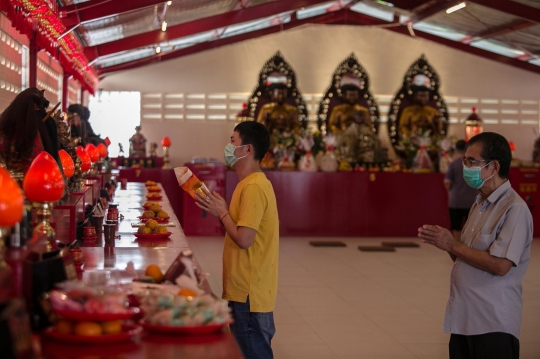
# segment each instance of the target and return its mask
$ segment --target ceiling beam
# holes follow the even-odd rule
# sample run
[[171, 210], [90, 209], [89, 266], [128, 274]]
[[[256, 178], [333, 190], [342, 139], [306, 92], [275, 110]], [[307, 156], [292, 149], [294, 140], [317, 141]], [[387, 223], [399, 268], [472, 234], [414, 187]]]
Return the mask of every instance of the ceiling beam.
[[432, 0], [424, 3], [412, 9], [413, 15], [410, 20], [413, 23], [417, 23], [423, 21], [440, 13], [447, 10], [449, 8], [463, 2], [463, 0]]
[[293, 18], [290, 22], [273, 26], [267, 28], [233, 36], [197, 44], [189, 47], [158, 54], [145, 58], [111, 66], [97, 69], [100, 79], [106, 75], [114, 72], [123, 71], [155, 63], [178, 58], [198, 53], [204, 51], [252, 39], [290, 29], [307, 24], [347, 24], [353, 22], [358, 25], [361, 22], [366, 25], [380, 24], [380, 20], [361, 14], [355, 13], [354, 19], [349, 19], [352, 12], [346, 9], [337, 11], [299, 20]]
[[[423, 38], [449, 47], [461, 51], [495, 61], [518, 68], [540, 74], [540, 66], [537, 66], [522, 60], [501, 55], [478, 48], [459, 42], [450, 40], [420, 31], [415, 29], [415, 33], [416, 37]], [[406, 27], [399, 27], [385, 28], [388, 30], [408, 36], [410, 36]]]
[[536, 23], [540, 23], [540, 9], [522, 4], [514, 1], [506, 0], [467, 0], [470, 2], [503, 12], [509, 15], [515, 16]]
[[527, 28], [537, 25], [537, 23], [522, 19], [518, 19], [518, 20], [498, 26], [490, 28], [467, 37], [467, 38], [461, 41], [464, 43], [469, 44], [470, 42], [482, 39], [486, 39], [504, 35]]
[[85, 54], [90, 62], [98, 57], [103, 56], [169, 41], [179, 38], [217, 29], [249, 21], [260, 19], [288, 11], [293, 11], [305, 7], [320, 3], [326, 2], [328, 0], [278, 0], [254, 6], [188, 22], [181, 24], [168, 27], [166, 33], [160, 30], [156, 30], [94, 46], [85, 48]]
[[81, 23], [121, 14], [127, 12], [134, 11], [156, 5], [165, 3], [167, 0], [115, 0], [91, 0], [86, 2], [70, 5], [59, 8], [59, 15], [64, 25], [69, 28]]

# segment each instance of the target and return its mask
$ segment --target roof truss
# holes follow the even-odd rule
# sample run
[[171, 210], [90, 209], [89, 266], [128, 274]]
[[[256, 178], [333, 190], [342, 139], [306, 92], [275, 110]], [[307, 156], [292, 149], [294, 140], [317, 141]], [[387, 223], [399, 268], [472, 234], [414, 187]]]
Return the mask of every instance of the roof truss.
[[[88, 48], [87, 53], [90, 59], [146, 46], [150, 46], [173, 39], [225, 27], [239, 23], [263, 18], [323, 2], [325, 0], [282, 0], [246, 8], [241, 8], [249, 0], [241, 0], [235, 5], [241, 9], [231, 12], [174, 26], [168, 28], [166, 33], [155, 31]], [[280, 24], [263, 29], [221, 39], [218, 36], [215, 40], [197, 44], [189, 47], [153, 55], [149, 57], [99, 69], [99, 73], [101, 77], [114, 72], [131, 69], [149, 64], [181, 57], [270, 34], [308, 24], [388, 25], [388, 22], [352, 11], [347, 7], [340, 10], [300, 20], [296, 19], [295, 14], [289, 23]], [[467, 45], [472, 40], [491, 38], [536, 25], [540, 20], [540, 10], [529, 7], [515, 2], [502, 0], [472, 0], [472, 2], [498, 10], [507, 12], [509, 5], [514, 10], [510, 13], [523, 19], [503, 26], [493, 28], [471, 35], [470, 40], [466, 40], [461, 43], [426, 33], [415, 29], [414, 34], [418, 37], [439, 43], [452, 48], [540, 74], [540, 67], [526, 62], [529, 57], [512, 58]], [[460, 2], [452, 0], [432, 0], [413, 9], [414, 16], [412, 21], [421, 21], [442, 11]], [[385, 29], [406, 35], [410, 34], [406, 26], [384, 26]]]
[[59, 14], [62, 19], [63, 24], [68, 28], [71, 28], [80, 24], [91, 21], [124, 13], [133, 11], [152, 6], [165, 3], [167, 1], [161, 0], [123, 0], [118, 1], [110, 0], [91, 0], [86, 2], [66, 6], [59, 8]]
[[98, 57], [109, 55], [120, 52], [153, 45], [171, 40], [241, 23], [259, 19], [289, 11], [295, 10], [320, 3], [326, 2], [329, 0], [279, 0], [241, 9], [173, 26], [169, 26], [166, 32], [159, 30], [152, 31], [91, 47], [85, 48], [85, 54], [90, 62]]

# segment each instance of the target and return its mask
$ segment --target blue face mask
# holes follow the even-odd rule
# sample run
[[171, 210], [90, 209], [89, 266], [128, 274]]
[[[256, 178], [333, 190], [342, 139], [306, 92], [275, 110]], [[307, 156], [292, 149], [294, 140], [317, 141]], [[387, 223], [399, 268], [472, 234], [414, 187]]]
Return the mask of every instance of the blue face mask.
[[231, 167], [239, 160], [247, 156], [247, 155], [237, 158], [234, 153], [236, 149], [237, 148], [246, 146], [247, 145], [235, 146], [229, 142], [225, 147], [224, 152], [224, 159], [226, 164]]
[[480, 189], [487, 180], [491, 178], [494, 174], [485, 180], [481, 179], [481, 169], [489, 165], [492, 162], [490, 162], [485, 165], [481, 167], [477, 166], [468, 168], [470, 167], [463, 166], [463, 177], [466, 183], [471, 187], [476, 189]]

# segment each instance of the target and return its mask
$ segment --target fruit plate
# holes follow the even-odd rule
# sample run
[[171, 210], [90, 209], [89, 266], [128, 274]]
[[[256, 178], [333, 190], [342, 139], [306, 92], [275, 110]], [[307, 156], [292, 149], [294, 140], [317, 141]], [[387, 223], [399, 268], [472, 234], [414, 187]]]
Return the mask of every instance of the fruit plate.
[[94, 336], [87, 336], [75, 334], [68, 334], [59, 332], [54, 329], [54, 327], [50, 327], [43, 332], [47, 337], [68, 343], [89, 344], [93, 344], [114, 343], [126, 341], [138, 334], [142, 333], [142, 327], [135, 325], [122, 325], [122, 332], [117, 334], [106, 334]]
[[146, 197], [148, 200], [153, 201], [158, 201], [162, 199], [164, 197], [162, 196], [150, 196], [150, 194], [147, 194]]
[[164, 239], [169, 237], [172, 233], [173, 232], [168, 232], [164, 234], [153, 234], [155, 233], [149, 234], [142, 234], [135, 232], [133, 232], [133, 235], [138, 239], [147, 240]]
[[147, 189], [148, 192], [157, 193], [163, 191], [160, 189]]
[[169, 334], [174, 335], [174, 334], [187, 335], [198, 335], [209, 334], [217, 332], [229, 324], [229, 322], [225, 322], [220, 324], [216, 324], [196, 326], [175, 326], [163, 325], [151, 324], [144, 321], [140, 321], [139, 324], [145, 329], [150, 332], [165, 334]]
[[104, 312], [100, 313], [70, 310], [60, 309], [54, 309], [55, 314], [65, 319], [84, 321], [105, 321], [118, 320], [129, 319], [138, 314], [139, 314], [140, 310], [139, 308], [131, 307], [126, 309], [126, 312], [122, 313], [108, 313]]
[[159, 223], [163, 224], [164, 223], [168, 223], [170, 218], [171, 217], [162, 218], [158, 218], [156, 217], [152, 218], [148, 218], [141, 216], [138, 217], [142, 223], [146, 223], [148, 220], [152, 219], [158, 222]]

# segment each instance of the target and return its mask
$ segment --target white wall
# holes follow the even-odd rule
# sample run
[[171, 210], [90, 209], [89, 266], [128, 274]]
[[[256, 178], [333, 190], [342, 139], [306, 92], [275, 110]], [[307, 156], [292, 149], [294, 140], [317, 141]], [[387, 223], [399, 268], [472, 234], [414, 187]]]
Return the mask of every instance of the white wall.
[[[375, 27], [311, 25], [169, 61], [110, 75], [101, 82], [99, 87], [111, 91], [172, 92], [195, 92], [210, 93], [251, 92], [257, 83], [259, 73], [264, 63], [279, 49], [296, 72], [300, 90], [304, 93], [323, 93], [330, 83], [330, 77], [338, 64], [353, 51], [370, 75], [374, 94], [393, 94], [400, 86], [404, 74], [411, 63], [424, 53], [440, 75], [442, 82], [441, 93], [446, 96], [505, 99], [540, 99], [540, 75], [459, 51], [426, 40], [405, 36]], [[223, 149], [234, 126], [233, 121], [202, 121], [177, 120], [168, 122], [142, 122], [143, 132], [150, 142], [158, 142], [167, 134], [172, 140], [171, 154], [173, 165], [178, 165], [197, 155], [221, 158]], [[485, 130], [497, 131], [516, 143], [518, 158], [530, 160], [533, 141], [537, 137], [533, 132], [534, 125], [521, 125], [486, 125]], [[451, 125], [451, 132], [463, 138], [463, 125]], [[381, 137], [386, 143], [387, 135], [383, 128]]]

